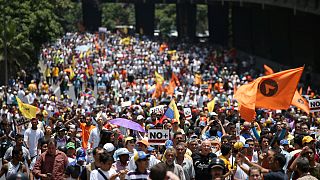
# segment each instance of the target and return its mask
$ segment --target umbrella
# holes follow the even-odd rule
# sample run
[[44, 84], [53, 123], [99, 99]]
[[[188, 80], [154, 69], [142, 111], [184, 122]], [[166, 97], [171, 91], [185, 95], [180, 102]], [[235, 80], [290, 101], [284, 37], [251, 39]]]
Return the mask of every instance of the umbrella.
[[140, 132], [145, 132], [145, 131], [141, 125], [133, 121], [127, 119], [121, 118], [115, 118], [117, 119], [110, 120], [109, 123], [123, 127], [133, 130], [139, 131]]

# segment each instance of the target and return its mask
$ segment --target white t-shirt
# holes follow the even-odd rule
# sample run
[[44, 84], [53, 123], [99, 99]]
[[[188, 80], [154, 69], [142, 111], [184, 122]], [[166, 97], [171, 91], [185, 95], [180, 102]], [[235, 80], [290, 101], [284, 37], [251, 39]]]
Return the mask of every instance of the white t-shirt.
[[[99, 173], [97, 169], [96, 169], [92, 171], [90, 175], [90, 180], [105, 180], [105, 178]], [[108, 170], [110, 171], [103, 171], [103, 170], [99, 168], [104, 175], [105, 175], [109, 180], [111, 176], [115, 174], [117, 174], [117, 172], [113, 169]], [[120, 180], [119, 176], [118, 178], [117, 176], [116, 180]]]
[[37, 152], [38, 140], [44, 136], [44, 135], [43, 131], [39, 129], [35, 130], [33, 130], [30, 128], [29, 128], [25, 131], [24, 136], [24, 141], [27, 145], [29, 148], [30, 156], [33, 157], [37, 155]]
[[[95, 149], [93, 148], [98, 147], [100, 140], [100, 131], [98, 127], [94, 128], [90, 133], [88, 143], [88, 149]], [[92, 143], [92, 148], [91, 146]]]

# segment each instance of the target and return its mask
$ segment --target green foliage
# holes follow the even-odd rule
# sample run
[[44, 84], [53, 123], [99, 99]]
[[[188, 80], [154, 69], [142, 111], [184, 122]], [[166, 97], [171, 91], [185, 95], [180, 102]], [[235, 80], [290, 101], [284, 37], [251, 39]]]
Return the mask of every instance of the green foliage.
[[11, 69], [11, 71], [16, 71], [21, 68], [19, 67], [22, 66], [26, 66], [31, 60], [30, 54], [32, 54], [33, 47], [30, 41], [26, 38], [24, 36], [22, 33], [17, 32], [17, 26], [13, 21], [9, 21], [4, 25], [6, 26], [0, 26], [0, 30], [1, 34], [0, 39], [0, 61], [3, 61], [5, 57], [5, 45], [7, 50], [7, 55], [8, 65]]
[[158, 28], [163, 35], [168, 34], [169, 34], [171, 30], [176, 30], [176, 5], [174, 4], [156, 4], [155, 17], [155, 25], [157, 30]]
[[102, 5], [102, 26], [106, 27], [109, 29], [113, 29], [118, 25], [134, 25], [135, 23], [135, 14], [134, 5], [132, 4], [111, 3], [105, 3], [103, 4]]
[[196, 32], [199, 33], [204, 33], [207, 29], [208, 31], [208, 19], [207, 14], [208, 16], [207, 11], [207, 5], [203, 5], [199, 4], [198, 6], [197, 4], [197, 21]]
[[[0, 53], [2, 60], [4, 55], [4, 35], [6, 35], [8, 54], [8, 62], [12, 70], [17, 70], [16, 67], [19, 68], [20, 63], [22, 67], [26, 63], [37, 64], [37, 54], [42, 44], [56, 39], [67, 31], [76, 31], [76, 24], [81, 16], [81, 4], [67, 0], [0, 0], [0, 22], [1, 26], [0, 30], [1, 36], [1, 46], [0, 44], [1, 51]], [[15, 64], [15, 67], [10, 65]]]

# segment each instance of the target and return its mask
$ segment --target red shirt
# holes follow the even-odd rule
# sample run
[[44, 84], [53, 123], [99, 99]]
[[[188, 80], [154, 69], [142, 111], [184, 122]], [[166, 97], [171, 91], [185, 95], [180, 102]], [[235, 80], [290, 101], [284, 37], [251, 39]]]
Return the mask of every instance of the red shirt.
[[68, 164], [68, 159], [66, 155], [62, 152], [58, 150], [56, 150], [56, 154], [54, 156], [47, 154], [47, 152], [42, 153], [35, 163], [32, 173], [38, 178], [39, 178], [39, 175], [42, 174], [50, 173], [52, 174], [51, 179], [54, 180], [60, 180], [64, 179], [64, 176], [65, 170]]

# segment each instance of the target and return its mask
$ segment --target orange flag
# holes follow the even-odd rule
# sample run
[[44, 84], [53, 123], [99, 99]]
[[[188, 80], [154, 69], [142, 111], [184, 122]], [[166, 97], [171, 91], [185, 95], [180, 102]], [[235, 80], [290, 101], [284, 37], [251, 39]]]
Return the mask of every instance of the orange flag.
[[[307, 101], [301, 96], [302, 92], [302, 86], [299, 90], [299, 92], [296, 90], [291, 104], [301, 109], [307, 113], [309, 114], [310, 112], [309, 105]], [[273, 70], [269, 67], [265, 65], [264, 66], [265, 70], [265, 74], [269, 73], [273, 73]]]
[[240, 109], [239, 107], [241, 117], [248, 121], [252, 121], [254, 119], [250, 117], [255, 117], [255, 108], [264, 108], [276, 110], [279, 109], [286, 109], [290, 106], [298, 83], [304, 68], [303, 66], [299, 68], [286, 70], [266, 76], [260, 77], [255, 80], [249, 84], [243, 85], [238, 89], [234, 96], [240, 105]]
[[161, 83], [157, 83], [156, 86], [154, 93], [152, 94], [152, 98], [159, 98], [161, 96], [162, 92], [162, 84]]
[[170, 82], [170, 83], [167, 89], [168, 89], [167, 94], [173, 96], [174, 92], [175, 89], [178, 84], [179, 87], [179, 83], [180, 84], [178, 79], [176, 75], [173, 73], [172, 72], [172, 76]]
[[293, 105], [304, 111], [308, 114], [310, 113], [309, 104], [299, 93], [296, 89], [294, 96], [292, 100], [292, 105]]
[[171, 80], [175, 81], [176, 85], [180, 86], [180, 83], [178, 78], [172, 71], [172, 75]]
[[264, 63], [265, 75], [269, 75], [274, 73], [274, 72], [270, 67], [265, 64]]

